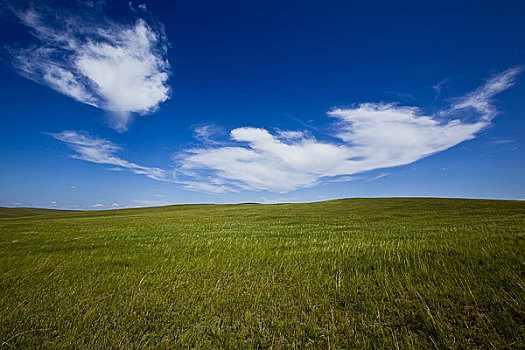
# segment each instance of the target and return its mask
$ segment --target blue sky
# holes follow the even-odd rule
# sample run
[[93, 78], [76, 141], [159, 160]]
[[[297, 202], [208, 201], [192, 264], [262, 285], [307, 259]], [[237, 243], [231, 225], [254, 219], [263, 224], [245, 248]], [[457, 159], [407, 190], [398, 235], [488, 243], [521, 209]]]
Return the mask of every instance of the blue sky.
[[1, 59], [0, 70], [0, 205], [84, 209], [99, 209], [184, 203], [297, 202], [349, 197], [420, 196], [525, 199], [524, 153], [525, 107], [525, 24], [521, 15], [525, 8], [520, 2], [453, 2], [243, 1], [94, 1], [5, 1], [0, 2]]

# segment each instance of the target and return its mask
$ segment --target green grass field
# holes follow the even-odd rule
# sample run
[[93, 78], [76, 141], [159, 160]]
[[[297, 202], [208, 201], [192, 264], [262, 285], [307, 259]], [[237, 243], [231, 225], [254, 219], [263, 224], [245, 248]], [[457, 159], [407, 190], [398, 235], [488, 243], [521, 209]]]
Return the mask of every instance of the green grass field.
[[0, 219], [4, 218], [27, 217], [31, 216], [48, 215], [64, 213], [70, 212], [72, 211], [66, 211], [50, 209], [30, 208], [10, 208], [0, 207]]
[[0, 348], [106, 348], [289, 349], [360, 349], [364, 348], [411, 349], [524, 349], [525, 342], [525, 202], [440, 199], [351, 199], [305, 204], [257, 205], [190, 205], [125, 210], [78, 212], [0, 219]]

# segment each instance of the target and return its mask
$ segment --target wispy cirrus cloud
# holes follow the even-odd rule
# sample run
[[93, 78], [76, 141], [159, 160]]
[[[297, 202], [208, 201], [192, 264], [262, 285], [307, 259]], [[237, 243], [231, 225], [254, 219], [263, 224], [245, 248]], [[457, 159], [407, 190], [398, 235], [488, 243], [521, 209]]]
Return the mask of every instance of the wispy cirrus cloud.
[[[177, 154], [174, 158], [177, 164], [174, 172], [137, 165], [116, 156], [119, 147], [107, 140], [94, 138], [80, 132], [66, 131], [52, 136], [65, 143], [77, 153], [73, 157], [94, 163], [107, 164], [161, 181], [165, 181], [183, 185], [186, 189], [216, 193], [245, 190], [264, 191], [284, 193], [330, 181], [347, 181], [355, 179], [352, 175], [368, 171], [406, 165], [474, 138], [478, 133], [489, 125], [498, 112], [493, 103], [494, 96], [513, 85], [516, 75], [521, 72], [521, 68], [513, 68], [486, 80], [482, 86], [462, 97], [454, 99], [450, 107], [433, 114], [426, 114], [418, 107], [381, 103], [363, 103], [350, 108], [336, 108], [327, 113], [333, 121], [330, 140], [319, 140], [308, 131], [296, 130], [278, 130], [271, 132], [263, 128], [241, 127], [231, 130], [228, 142], [213, 140], [213, 128], [199, 127], [194, 134], [202, 145]], [[385, 172], [371, 180], [390, 175]]]
[[445, 86], [450, 83], [451, 79], [452, 78], [446, 78], [433, 85], [432, 87], [436, 92], [439, 95], [442, 91]]
[[206, 125], [200, 125], [193, 128], [193, 137], [200, 142], [207, 145], [214, 144], [219, 144], [214, 138], [215, 135], [220, 134], [225, 134], [223, 128], [217, 126], [212, 124]]
[[66, 130], [59, 133], [47, 133], [52, 137], [66, 144], [69, 148], [75, 152], [71, 157], [77, 159], [97, 164], [110, 165], [109, 170], [116, 171], [128, 171], [135, 174], [147, 176], [149, 178], [158, 181], [180, 184], [190, 190], [203, 191], [213, 193], [219, 193], [236, 191], [236, 189], [225, 185], [221, 179], [208, 178], [203, 180], [195, 181], [191, 179], [180, 179], [175, 176], [175, 172], [155, 167], [144, 166], [125, 160], [117, 155], [123, 149], [109, 140], [92, 136], [85, 132], [79, 131]]
[[514, 77], [523, 71], [523, 67], [513, 67], [486, 80], [485, 84], [462, 97], [455, 99], [456, 100], [450, 109], [443, 112], [442, 115], [451, 115], [455, 112], [463, 110], [473, 110], [478, 113], [481, 121], [484, 122], [489, 122], [499, 113], [493, 103], [493, 97], [498, 94], [514, 85]]
[[54, 138], [63, 142], [71, 149], [76, 152], [71, 157], [89, 162], [100, 164], [110, 165], [114, 167], [112, 170], [123, 171], [129, 171], [140, 175], [144, 175], [154, 180], [170, 182], [169, 172], [159, 168], [142, 166], [132, 162], [120, 158], [117, 154], [122, 148], [109, 141], [109, 140], [93, 137], [86, 133], [74, 131], [63, 131], [59, 133], [49, 133]]
[[386, 172], [382, 172], [382, 173], [370, 179], [367, 180], [371, 181], [378, 180], [387, 176], [391, 175], [391, 173]]
[[102, 10], [102, 2], [72, 2], [66, 7], [56, 4], [52, 6], [37, 2], [26, 8], [11, 7], [13, 12], [37, 40], [32, 46], [25, 48], [9, 48], [12, 66], [22, 75], [36, 82], [43, 84], [80, 102], [109, 111], [109, 125], [119, 132], [126, 131], [134, 112], [141, 115], [155, 112], [161, 103], [169, 98], [168, 78], [170, 66], [166, 58], [167, 40], [161, 25], [157, 23], [149, 23], [143, 18], [136, 19], [133, 24], [124, 24], [118, 23], [105, 16]]
[[492, 138], [487, 144], [492, 145], [499, 145], [512, 143], [515, 141], [507, 139]]

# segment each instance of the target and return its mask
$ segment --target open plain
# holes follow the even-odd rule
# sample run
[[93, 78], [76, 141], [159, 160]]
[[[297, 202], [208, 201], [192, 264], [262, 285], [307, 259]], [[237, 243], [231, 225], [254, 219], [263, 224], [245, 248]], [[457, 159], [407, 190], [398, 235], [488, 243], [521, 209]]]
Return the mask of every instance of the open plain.
[[331, 348], [449, 349], [522, 348], [525, 344], [525, 202], [480, 200], [399, 198], [395, 199], [351, 199], [302, 204], [183, 205], [153, 208], [78, 212], [39, 212], [35, 210], [1, 208], [0, 223], [0, 344], [6, 348], [239, 348]]

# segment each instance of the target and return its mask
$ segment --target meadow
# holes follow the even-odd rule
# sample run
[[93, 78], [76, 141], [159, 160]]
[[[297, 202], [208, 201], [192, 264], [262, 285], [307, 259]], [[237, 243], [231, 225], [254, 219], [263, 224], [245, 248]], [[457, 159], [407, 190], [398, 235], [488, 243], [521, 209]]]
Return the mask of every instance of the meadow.
[[0, 348], [67, 348], [316, 349], [524, 349], [525, 342], [525, 202], [447, 199], [400, 199], [349, 199], [303, 204], [178, 205], [165, 207], [81, 212], [43, 211], [22, 209], [0, 209], [0, 221]]

